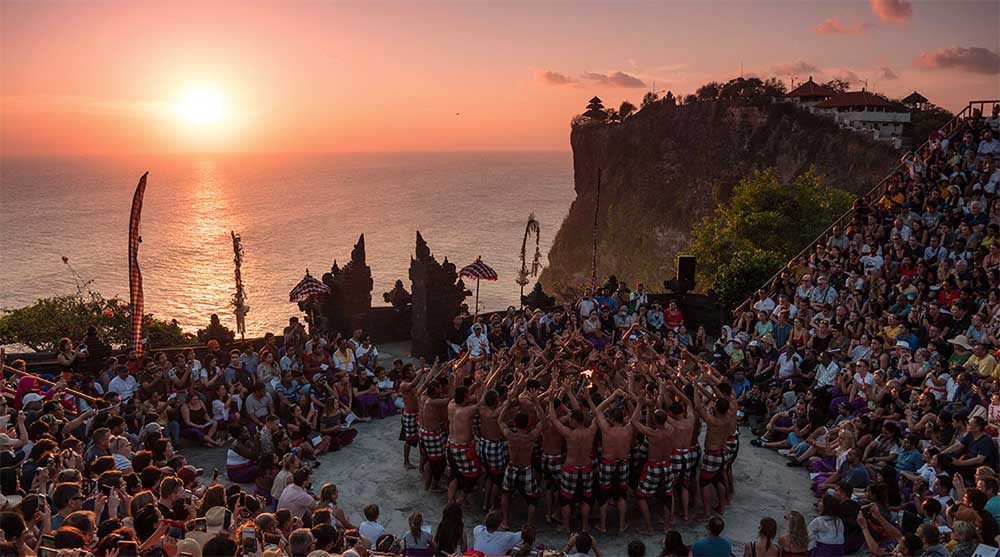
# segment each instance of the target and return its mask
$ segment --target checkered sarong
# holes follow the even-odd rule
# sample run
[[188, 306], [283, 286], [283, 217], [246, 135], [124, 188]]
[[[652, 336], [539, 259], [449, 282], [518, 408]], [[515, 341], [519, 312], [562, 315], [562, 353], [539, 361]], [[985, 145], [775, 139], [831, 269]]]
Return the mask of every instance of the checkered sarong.
[[496, 441], [480, 438], [477, 443], [478, 455], [480, 460], [487, 472], [493, 475], [497, 475], [504, 474], [507, 468], [508, 456], [508, 448], [507, 441], [502, 439]]
[[702, 459], [700, 476], [702, 480], [711, 480], [717, 478], [725, 466], [726, 462], [725, 449], [721, 448], [719, 449], [705, 450]]
[[669, 461], [666, 460], [657, 462], [647, 462], [643, 469], [641, 476], [639, 485], [636, 491], [636, 495], [641, 498], [647, 498], [652, 497], [660, 493], [665, 496], [672, 494], [674, 478], [672, 460]]
[[675, 482], [686, 487], [698, 465], [698, 453], [690, 448], [676, 448], [671, 455], [670, 460], [672, 471], [672, 476]]
[[736, 459], [740, 446], [738, 433], [727, 437], [725, 448], [725, 459], [727, 467], [731, 467]]
[[423, 427], [419, 427], [419, 439], [420, 445], [429, 460], [440, 460], [446, 458], [447, 432], [443, 430], [433, 431], [428, 430]]
[[420, 438], [419, 431], [418, 414], [414, 412], [408, 412], [405, 409], [401, 415], [401, 430], [399, 436], [399, 441], [405, 441], [412, 446], [416, 445]]
[[529, 499], [533, 499], [538, 497], [540, 493], [538, 481], [533, 468], [530, 466], [521, 466], [507, 465], [503, 479], [502, 489], [506, 492], [520, 491], [522, 495]]
[[567, 464], [563, 466], [560, 475], [560, 494], [564, 502], [585, 501], [592, 498], [593, 470], [591, 466], [576, 466]]
[[452, 471], [455, 476], [473, 477], [478, 476], [481, 472], [481, 466], [475, 451], [472, 446], [471, 442], [460, 444], [449, 441], [447, 445], [448, 460]]
[[628, 475], [628, 464], [627, 460], [610, 460], [602, 458], [599, 465], [598, 485], [602, 491], [607, 491], [613, 488], [627, 489]]
[[542, 454], [542, 470], [543, 476], [548, 482], [558, 483], [560, 480], [561, 473], [565, 460], [565, 454]]

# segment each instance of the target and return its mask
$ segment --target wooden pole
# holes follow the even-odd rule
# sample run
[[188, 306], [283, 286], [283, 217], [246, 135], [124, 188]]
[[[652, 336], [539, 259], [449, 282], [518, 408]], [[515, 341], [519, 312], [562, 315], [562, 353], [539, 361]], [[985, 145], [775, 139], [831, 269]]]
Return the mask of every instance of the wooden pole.
[[481, 279], [477, 278], [477, 284], [475, 302], [474, 318], [478, 315], [478, 308], [479, 292], [480, 280]]
[[[5, 365], [3, 365], [3, 371], [14, 373], [20, 376], [34, 377], [40, 384], [52, 387], [56, 387], [56, 383], [47, 380], [42, 378], [37, 375]], [[63, 388], [62, 390], [67, 393], [84, 400], [92, 404], [96, 402], [95, 398], [75, 390], [67, 388]]]

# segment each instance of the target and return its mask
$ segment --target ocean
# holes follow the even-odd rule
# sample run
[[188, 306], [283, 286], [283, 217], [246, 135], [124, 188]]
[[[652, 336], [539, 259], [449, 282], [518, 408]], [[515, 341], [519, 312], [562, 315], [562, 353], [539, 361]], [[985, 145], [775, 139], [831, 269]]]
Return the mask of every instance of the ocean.
[[[134, 159], [72, 158], [9, 158], [0, 160], [0, 308], [17, 308], [44, 297], [77, 292], [76, 281], [62, 257], [100, 294], [128, 299], [127, 233], [131, 198], [141, 173], [150, 171], [142, 216], [140, 264], [143, 273], [146, 311], [165, 319], [176, 319], [186, 331], [204, 328], [213, 312], [235, 330], [231, 301], [234, 290], [231, 229], [242, 236], [244, 251], [242, 274], [248, 299], [247, 334], [255, 336], [284, 327], [289, 316], [301, 313], [287, 295], [307, 271], [319, 278], [335, 261], [344, 264], [360, 234], [365, 234], [367, 259], [374, 278], [373, 305], [386, 305], [381, 296], [400, 278], [409, 291], [408, 269], [418, 229], [439, 261], [446, 257], [460, 268], [480, 256], [498, 272], [499, 281], [481, 283], [480, 309], [493, 310], [516, 304], [520, 286], [515, 281], [525, 224], [532, 211], [540, 222], [542, 261], [547, 264], [547, 251], [574, 198], [571, 152], [465, 152], [461, 153], [395, 153], [300, 156], [183, 156]], [[533, 241], [528, 248], [529, 263], [534, 251]]]

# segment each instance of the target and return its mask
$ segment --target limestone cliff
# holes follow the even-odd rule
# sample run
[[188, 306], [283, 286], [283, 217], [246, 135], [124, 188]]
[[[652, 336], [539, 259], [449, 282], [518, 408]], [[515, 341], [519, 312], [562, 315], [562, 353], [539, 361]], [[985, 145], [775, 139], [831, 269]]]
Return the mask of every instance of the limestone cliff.
[[889, 146], [837, 128], [831, 121], [785, 104], [753, 106], [720, 101], [676, 106], [660, 102], [646, 108], [619, 124], [574, 125], [570, 136], [573, 151], [576, 198], [554, 241], [541, 281], [548, 291], [564, 296], [590, 283], [591, 251], [598, 168], [602, 171], [598, 225], [598, 277], [601, 282], [611, 273], [631, 282], [643, 282], [656, 291], [662, 289], [662, 280], [673, 277], [675, 257], [690, 245], [690, 229], [728, 197], [740, 179], [755, 169], [775, 167], [783, 179], [789, 179], [813, 167], [835, 185], [856, 193], [867, 191], [888, 172], [900, 155]]

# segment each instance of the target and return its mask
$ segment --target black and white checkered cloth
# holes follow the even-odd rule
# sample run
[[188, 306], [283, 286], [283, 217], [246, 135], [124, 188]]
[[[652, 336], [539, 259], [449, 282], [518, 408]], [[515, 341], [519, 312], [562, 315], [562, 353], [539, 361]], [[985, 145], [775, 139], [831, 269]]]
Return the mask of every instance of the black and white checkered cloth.
[[539, 483], [534, 470], [531, 466], [520, 466], [508, 465], [505, 470], [502, 487], [505, 492], [510, 492], [519, 491], [524, 496], [529, 499], [537, 498], [540, 494]]
[[636, 494], [639, 498], [645, 498], [652, 497], [658, 494], [665, 496], [671, 494], [673, 489], [674, 475], [672, 469], [672, 461], [648, 462], [643, 468]]
[[495, 475], [504, 474], [507, 468], [508, 456], [508, 445], [506, 440], [501, 439], [496, 441], [480, 438], [477, 445], [479, 458], [488, 473]]

